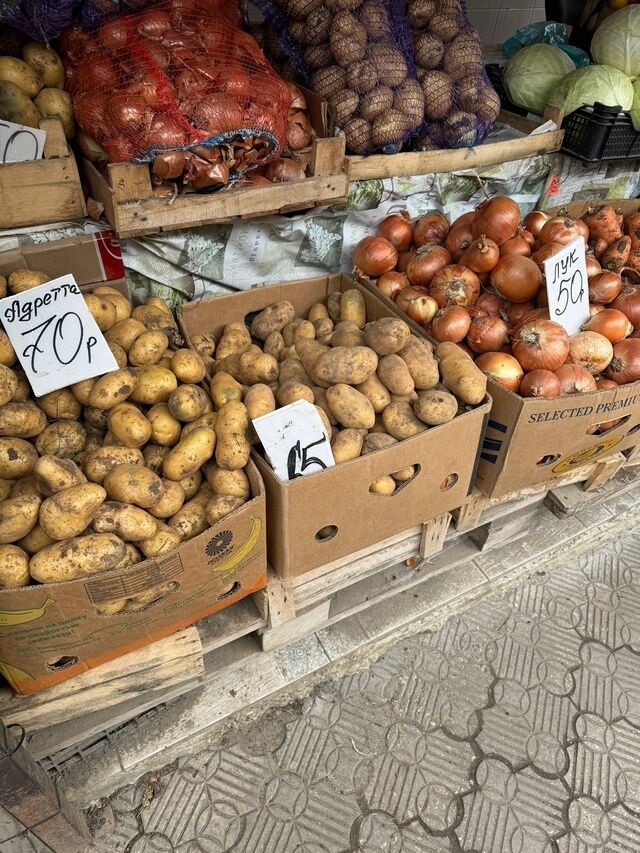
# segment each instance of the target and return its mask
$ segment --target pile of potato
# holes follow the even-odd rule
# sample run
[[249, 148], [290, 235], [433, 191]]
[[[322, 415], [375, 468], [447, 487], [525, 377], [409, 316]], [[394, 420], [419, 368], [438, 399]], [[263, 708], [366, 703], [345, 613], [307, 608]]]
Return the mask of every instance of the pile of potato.
[[[317, 303], [310, 308], [306, 319], [296, 318], [293, 304], [286, 300], [271, 305], [254, 317], [250, 332], [242, 322], [227, 326], [217, 348], [210, 393], [216, 406], [236, 405], [246, 411], [246, 418], [253, 419], [301, 399], [314, 404], [330, 438], [335, 461], [339, 464], [386, 447], [453, 419], [466, 406], [482, 403], [486, 390], [486, 378], [459, 346], [441, 343], [436, 352], [426, 339], [414, 335], [403, 319], [387, 317], [367, 323], [365, 299], [357, 288], [330, 294], [327, 304]], [[370, 492], [389, 495], [415, 474], [412, 466], [372, 481]]]
[[[201, 533], [251, 498], [250, 484], [243, 469], [249, 460], [248, 421], [244, 405], [216, 397], [216, 406], [202, 386], [216, 343], [208, 336], [196, 336], [186, 348], [168, 306], [156, 296], [136, 308], [117, 289], [101, 285], [85, 298], [120, 367], [113, 372], [34, 398], [6, 334], [0, 330], [0, 588], [16, 588], [33, 582], [54, 583], [130, 566], [144, 558], [160, 556]], [[21, 292], [47, 281], [46, 274], [18, 269], [6, 281], [0, 276], [0, 294]], [[167, 590], [161, 586], [140, 595], [110, 603], [98, 609], [104, 614], [140, 609]]]
[[48, 46], [32, 41], [24, 45], [21, 59], [10, 56], [0, 56], [0, 119], [9, 121], [31, 127], [37, 127], [43, 118], [60, 117], [67, 140], [75, 135], [75, 126], [72, 103], [69, 95], [64, 89], [65, 76], [63, 64], [57, 53]]

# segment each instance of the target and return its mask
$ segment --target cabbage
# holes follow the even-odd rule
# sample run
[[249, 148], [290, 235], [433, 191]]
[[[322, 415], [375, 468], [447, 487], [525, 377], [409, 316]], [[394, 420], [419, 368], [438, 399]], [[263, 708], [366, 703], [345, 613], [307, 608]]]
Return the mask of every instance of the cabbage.
[[514, 104], [542, 114], [547, 103], [550, 92], [564, 76], [575, 69], [574, 63], [559, 47], [545, 44], [537, 44], [520, 49], [506, 64], [503, 75], [504, 83], [510, 100]]
[[640, 5], [628, 5], [609, 16], [599, 27], [592, 38], [591, 47], [591, 52], [595, 62], [615, 68], [623, 72], [630, 77], [634, 77], [640, 74]]
[[549, 104], [561, 108], [566, 115], [585, 105], [593, 105], [596, 101], [608, 106], [619, 105], [622, 110], [629, 110], [632, 105], [634, 94], [633, 85], [627, 76], [617, 69], [604, 65], [594, 65], [578, 69], [565, 76], [552, 91], [549, 98]]
[[632, 106], [630, 110], [630, 118], [636, 131], [640, 131], [640, 78], [638, 78], [633, 82], [634, 96]]

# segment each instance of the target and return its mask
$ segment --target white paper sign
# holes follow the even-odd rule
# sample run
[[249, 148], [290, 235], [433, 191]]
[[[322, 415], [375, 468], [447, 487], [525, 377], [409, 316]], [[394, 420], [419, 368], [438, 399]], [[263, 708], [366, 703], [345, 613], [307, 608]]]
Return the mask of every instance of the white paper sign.
[[311, 475], [336, 464], [331, 450], [330, 439], [319, 415], [314, 406], [306, 400], [299, 400], [273, 412], [253, 420], [253, 424], [264, 448], [268, 459], [277, 477], [284, 482], [303, 476]]
[[36, 397], [74, 383], [118, 369], [118, 365], [102, 333], [90, 312], [72, 275], [66, 275], [24, 292], [0, 300], [0, 320], [14, 348]]
[[579, 237], [566, 245], [559, 251], [543, 262], [544, 266], [549, 305], [549, 318], [562, 325], [570, 336], [579, 332], [583, 324], [587, 322], [590, 316], [589, 309], [588, 281], [585, 258], [585, 246], [583, 238]]
[[46, 139], [46, 131], [2, 120], [0, 124], [0, 163], [10, 163], [37, 160], [42, 158]]

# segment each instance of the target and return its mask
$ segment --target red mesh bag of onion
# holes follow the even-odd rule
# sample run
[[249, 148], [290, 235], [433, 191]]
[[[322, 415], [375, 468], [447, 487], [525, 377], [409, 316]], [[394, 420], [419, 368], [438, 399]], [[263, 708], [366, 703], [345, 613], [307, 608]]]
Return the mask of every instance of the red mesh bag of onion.
[[209, 0], [167, 0], [138, 13], [113, 17], [95, 29], [67, 28], [61, 38], [68, 90], [72, 96], [75, 116], [81, 130], [103, 149], [110, 162], [149, 162], [157, 179], [169, 180], [182, 177], [185, 184], [197, 190], [223, 185], [283, 154], [292, 91], [271, 67], [254, 38], [241, 29], [237, 3], [214, 3]]

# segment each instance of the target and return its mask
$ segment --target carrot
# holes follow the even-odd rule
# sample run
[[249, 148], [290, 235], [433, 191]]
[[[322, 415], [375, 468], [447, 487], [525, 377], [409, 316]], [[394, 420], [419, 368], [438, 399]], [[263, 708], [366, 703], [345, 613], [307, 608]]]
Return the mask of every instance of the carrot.
[[608, 249], [604, 252], [600, 260], [603, 269], [605, 269], [616, 272], [620, 271], [627, 263], [631, 249], [631, 238], [625, 235], [610, 245]]
[[607, 250], [608, 246], [607, 241], [601, 238], [591, 238], [588, 242], [588, 246], [598, 260], [602, 257], [603, 253]]
[[590, 237], [604, 239], [609, 245], [621, 238], [623, 234], [618, 215], [611, 205], [602, 205], [596, 208], [589, 208], [582, 217], [588, 228]]
[[638, 212], [628, 216], [625, 221], [625, 233], [631, 237], [632, 245], [632, 250], [640, 245], [640, 212]]
[[630, 253], [625, 264], [626, 269], [630, 268], [640, 274], [640, 246], [638, 246], [634, 248], [633, 247]]

